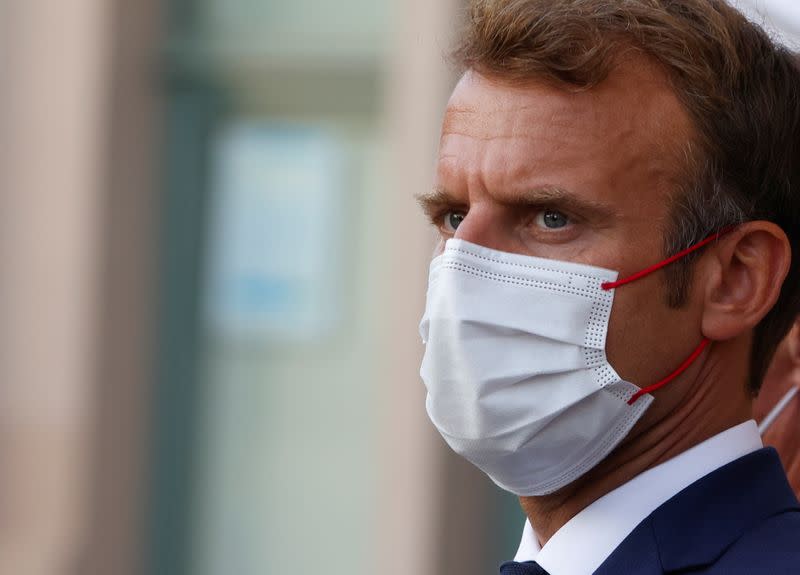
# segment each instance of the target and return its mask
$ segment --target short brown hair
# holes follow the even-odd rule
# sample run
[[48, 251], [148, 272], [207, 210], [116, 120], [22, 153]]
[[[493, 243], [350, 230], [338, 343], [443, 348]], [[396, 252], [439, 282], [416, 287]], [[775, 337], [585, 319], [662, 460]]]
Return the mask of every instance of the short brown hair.
[[[473, 0], [465, 33], [453, 56], [464, 68], [511, 81], [547, 81], [570, 89], [587, 90], [603, 81], [624, 51], [639, 50], [663, 68], [695, 127], [696, 141], [686, 142], [686, 181], [673, 206], [672, 224], [665, 235], [665, 254], [674, 253], [731, 224], [752, 220], [768, 220], [780, 226], [789, 238], [793, 252], [791, 268], [776, 305], [755, 329], [749, 378], [752, 391], [757, 392], [776, 347], [789, 330], [800, 309], [800, 71], [793, 53], [771, 40], [764, 31], [722, 0]], [[666, 285], [669, 304], [677, 308], [685, 303], [691, 278], [691, 259], [667, 269]]]

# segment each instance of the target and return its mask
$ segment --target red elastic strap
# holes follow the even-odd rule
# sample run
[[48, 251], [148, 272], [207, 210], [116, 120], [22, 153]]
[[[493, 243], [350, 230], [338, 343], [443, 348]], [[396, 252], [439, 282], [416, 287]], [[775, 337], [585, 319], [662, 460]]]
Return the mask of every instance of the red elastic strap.
[[635, 281], [653, 273], [677, 261], [715, 241], [724, 235], [735, 229], [736, 226], [728, 226], [698, 243], [672, 256], [671, 257], [632, 275], [614, 282], [606, 282], [600, 285], [603, 290], [610, 290]]
[[709, 338], [704, 338], [692, 354], [671, 374], [657, 383], [642, 389], [635, 393], [627, 403], [632, 406], [639, 398], [656, 390], [666, 385], [672, 381], [685, 371], [690, 365], [695, 362], [710, 343]]

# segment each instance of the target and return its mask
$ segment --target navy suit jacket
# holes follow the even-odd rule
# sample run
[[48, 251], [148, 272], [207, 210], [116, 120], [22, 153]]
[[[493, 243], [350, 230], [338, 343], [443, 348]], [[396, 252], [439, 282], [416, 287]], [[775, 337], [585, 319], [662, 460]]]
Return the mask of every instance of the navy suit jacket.
[[597, 570], [594, 575], [661, 575], [667, 573], [681, 573], [727, 575], [800, 575], [800, 506], [788, 483], [776, 451], [771, 448], [764, 448], [737, 460], [715, 471], [686, 488], [658, 508], [635, 529]]

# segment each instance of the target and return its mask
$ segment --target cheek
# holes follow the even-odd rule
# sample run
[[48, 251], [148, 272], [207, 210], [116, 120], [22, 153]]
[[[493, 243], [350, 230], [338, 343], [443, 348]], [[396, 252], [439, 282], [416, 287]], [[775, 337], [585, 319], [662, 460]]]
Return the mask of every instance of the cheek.
[[610, 363], [622, 378], [642, 387], [655, 383], [676, 369], [685, 358], [689, 356], [701, 340], [698, 317], [690, 305], [683, 309], [671, 309], [666, 304], [663, 290], [658, 277], [652, 276], [618, 289], [615, 295], [607, 339], [606, 350]]

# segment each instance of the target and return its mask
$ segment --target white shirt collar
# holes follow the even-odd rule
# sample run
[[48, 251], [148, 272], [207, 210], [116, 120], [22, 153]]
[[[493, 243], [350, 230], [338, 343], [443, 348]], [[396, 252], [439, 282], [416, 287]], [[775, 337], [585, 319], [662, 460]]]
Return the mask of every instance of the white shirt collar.
[[514, 561], [535, 561], [552, 575], [589, 575], [595, 571], [636, 527], [656, 509], [679, 492], [704, 476], [729, 463], [763, 447], [756, 423], [752, 419], [729, 429], [693, 447], [670, 460], [648, 470], [597, 500], [581, 511], [553, 535], [542, 548], [530, 524], [526, 521], [520, 546]]

